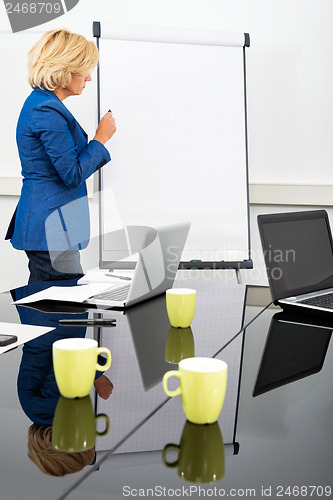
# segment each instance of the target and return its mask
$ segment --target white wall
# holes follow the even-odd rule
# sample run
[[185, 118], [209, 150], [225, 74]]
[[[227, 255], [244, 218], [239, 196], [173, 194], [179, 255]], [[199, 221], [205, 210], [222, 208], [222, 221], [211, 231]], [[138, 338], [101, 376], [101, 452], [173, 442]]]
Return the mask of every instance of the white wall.
[[[27, 283], [29, 274], [27, 266], [28, 261], [24, 252], [16, 250], [12, 248], [10, 242], [3, 239], [7, 229], [8, 223], [18, 201], [18, 197], [14, 196], [0, 196], [0, 257], [0, 292], [23, 285]], [[84, 269], [89, 269], [94, 267], [98, 267], [98, 238], [93, 237], [90, 242], [88, 248], [81, 252], [81, 258]], [[97, 204], [91, 199], [89, 199], [91, 220], [91, 224], [98, 228], [98, 216]]]
[[[280, 0], [276, 2], [268, 0], [114, 0], [80, 0], [79, 4], [70, 12], [54, 21], [38, 27], [38, 31], [45, 31], [55, 27], [66, 27], [92, 38], [91, 27], [93, 21], [104, 20], [117, 23], [168, 25], [250, 32], [252, 46], [247, 50], [248, 116], [250, 182], [254, 184], [310, 184], [333, 185], [333, 170], [331, 166], [333, 142], [330, 137], [333, 126], [333, 101], [330, 94], [333, 84], [333, 46], [331, 42], [331, 28], [333, 16], [333, 2], [329, 0]], [[0, 240], [0, 290], [23, 283], [27, 275], [24, 256], [19, 252], [12, 250], [9, 243]], [[0, 234], [4, 234], [16, 202], [15, 196], [1, 196], [0, 201]], [[11, 60], [12, 68], [7, 66], [2, 79], [6, 84], [1, 93], [2, 104], [11, 100], [17, 106], [10, 78], [18, 61]], [[0, 33], [11, 29], [2, 2], [0, 8]], [[3, 140], [9, 133], [7, 120], [1, 119], [0, 124], [0, 136]], [[6, 172], [17, 175], [18, 167], [16, 156]], [[96, 255], [95, 248], [87, 251], [86, 263], [95, 262]], [[252, 223], [254, 240], [253, 249], [257, 246], [256, 233], [256, 223]], [[80, 105], [77, 100], [73, 105], [80, 120]], [[95, 123], [83, 123], [89, 132], [93, 131]], [[93, 83], [86, 103], [94, 99]], [[91, 122], [95, 122], [95, 110], [91, 110]], [[28, 47], [22, 45], [22, 51], [27, 53]], [[259, 206], [262, 213], [269, 207]], [[258, 208], [252, 206], [252, 214], [256, 213]], [[11, 34], [12, 39], [19, 34]], [[312, 203], [310, 198], [306, 203]]]

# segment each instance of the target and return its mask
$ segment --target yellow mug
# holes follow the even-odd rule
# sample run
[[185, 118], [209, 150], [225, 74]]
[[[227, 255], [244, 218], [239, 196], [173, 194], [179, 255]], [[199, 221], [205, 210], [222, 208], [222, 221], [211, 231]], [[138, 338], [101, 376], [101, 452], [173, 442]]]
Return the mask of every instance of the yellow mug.
[[190, 326], [192, 322], [194, 316], [196, 303], [196, 290], [192, 289], [182, 288], [173, 288], [166, 291], [166, 301], [167, 311], [171, 326], [175, 327], [186, 328]]
[[[109, 430], [109, 419], [107, 415], [103, 414], [99, 414], [95, 416], [90, 396], [78, 399], [68, 399], [60, 397], [57, 405], [53, 422], [52, 437], [52, 444], [54, 448], [60, 451], [76, 452], [88, 450], [95, 446], [96, 437], [105, 436]], [[97, 422], [104, 418], [104, 430], [100, 431], [96, 429]]]
[[[189, 421], [193, 423], [200, 424], [213, 423], [217, 421], [222, 408], [225, 396], [227, 383], [227, 364], [223, 361], [215, 358], [197, 357], [183, 359], [179, 364], [179, 370], [173, 370], [166, 372], [163, 378], [163, 388], [165, 393], [171, 397], [181, 395], [183, 408], [186, 416]], [[180, 382], [179, 387], [171, 392], [168, 388], [168, 381], [170, 377], [177, 377]]]
[[[184, 480], [199, 483], [211, 483], [219, 480], [223, 478], [225, 471], [225, 461], [224, 446], [221, 431], [218, 422], [208, 425], [197, 425], [187, 421], [184, 426], [180, 444], [167, 444], [162, 451], [162, 459], [165, 466], [169, 468], [176, 468], [179, 476]], [[176, 460], [172, 462], [168, 462], [168, 454], [169, 450], [175, 450], [178, 455]]]
[[[53, 343], [53, 362], [55, 378], [61, 395], [67, 398], [85, 397], [89, 394], [94, 381], [96, 370], [103, 371], [108, 370], [111, 365], [111, 353], [107, 348], [99, 347], [96, 340], [84, 338], [65, 338], [57, 341]], [[106, 364], [102, 366], [97, 362], [97, 358], [100, 353], [105, 353], [107, 356]]]

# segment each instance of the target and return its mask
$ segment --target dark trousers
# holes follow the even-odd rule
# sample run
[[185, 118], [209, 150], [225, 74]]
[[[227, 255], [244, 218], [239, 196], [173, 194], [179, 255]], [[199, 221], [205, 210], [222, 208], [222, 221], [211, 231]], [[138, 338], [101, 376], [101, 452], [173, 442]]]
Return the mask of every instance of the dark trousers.
[[56, 252], [40, 251], [26, 251], [29, 261], [28, 266], [30, 273], [29, 284], [38, 281], [48, 281], [72, 279], [82, 277], [84, 273], [80, 261], [80, 254], [78, 250], [73, 251]]

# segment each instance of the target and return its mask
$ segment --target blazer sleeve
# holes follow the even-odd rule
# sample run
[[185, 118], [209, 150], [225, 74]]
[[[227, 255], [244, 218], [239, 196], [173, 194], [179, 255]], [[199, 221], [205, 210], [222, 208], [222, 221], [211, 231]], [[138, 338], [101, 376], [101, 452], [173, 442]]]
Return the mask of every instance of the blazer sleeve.
[[101, 167], [110, 161], [111, 157], [106, 147], [98, 141], [92, 140], [87, 144], [86, 140], [79, 128], [76, 121], [77, 133], [81, 135], [81, 142], [84, 147], [80, 150], [69, 127], [69, 124], [65, 117], [57, 110], [50, 106], [44, 105], [34, 109], [32, 120], [33, 131], [42, 142], [46, 152], [58, 174], [66, 186], [73, 187], [77, 187]]

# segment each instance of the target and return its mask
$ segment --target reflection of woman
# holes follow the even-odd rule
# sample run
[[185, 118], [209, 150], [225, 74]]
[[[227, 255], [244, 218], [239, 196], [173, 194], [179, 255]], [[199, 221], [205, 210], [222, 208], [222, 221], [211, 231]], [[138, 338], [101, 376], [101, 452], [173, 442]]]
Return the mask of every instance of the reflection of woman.
[[80, 452], [65, 452], [56, 450], [52, 445], [52, 426], [40, 427], [34, 424], [29, 428], [28, 435], [28, 456], [39, 468], [43, 473], [55, 476], [62, 476], [80, 471], [86, 466], [91, 464], [95, 457], [95, 452], [94, 448]]
[[10, 239], [14, 248], [25, 251], [29, 259], [30, 281], [70, 278], [83, 272], [80, 263], [79, 250], [87, 246], [89, 239], [89, 216], [85, 180], [111, 159], [109, 153], [104, 145], [112, 136], [116, 129], [114, 119], [111, 112], [106, 113], [100, 121], [93, 140], [87, 142], [87, 135], [63, 103], [67, 97], [81, 94], [87, 82], [91, 80], [91, 72], [97, 64], [98, 52], [94, 43], [86, 40], [83, 36], [71, 33], [66, 30], [53, 30], [43, 35], [30, 51], [28, 58], [28, 78], [33, 90], [25, 102], [17, 124], [17, 144], [22, 167], [23, 183], [20, 199], [5, 238]]
[[[52, 425], [55, 411], [60, 395], [55, 378], [52, 357], [52, 345], [57, 340], [70, 337], [84, 338], [86, 333], [86, 326], [63, 327], [59, 323], [60, 319], [72, 318], [81, 319], [87, 318], [87, 313], [76, 314], [50, 313], [42, 312], [36, 309], [17, 306], [17, 310], [22, 324], [27, 324], [51, 327], [51, 331], [24, 344], [22, 351], [22, 356], [17, 379], [17, 387], [19, 400], [23, 410], [30, 420], [39, 426]], [[100, 371], [96, 371], [94, 386], [99, 396], [107, 400], [112, 393], [113, 383]], [[39, 283], [16, 289], [15, 299], [29, 295], [31, 288], [39, 287]], [[107, 360], [99, 354], [98, 361], [103, 366]]]
[[[52, 424], [55, 411], [60, 395], [57, 387], [52, 364], [52, 345], [55, 340], [69, 335], [76, 337], [85, 337], [85, 327], [72, 328], [70, 333], [61, 335], [62, 327], [58, 325], [54, 330], [25, 344], [23, 348], [23, 353], [19, 371], [17, 385], [19, 399], [23, 410], [34, 423], [29, 427], [28, 436], [28, 457], [46, 474], [60, 476], [76, 472], [91, 464], [95, 456], [94, 449], [73, 453], [56, 450], [52, 445]], [[22, 323], [28, 323], [29, 313], [31, 314], [32, 324], [46, 324], [50, 326], [56, 326], [59, 317], [63, 318], [67, 316], [58, 314], [48, 315], [32, 309], [18, 307]], [[112, 394], [113, 384], [102, 372], [97, 372], [94, 384], [97, 393], [105, 400]], [[98, 362], [103, 363], [104, 359], [100, 357]], [[76, 317], [85, 316], [81, 314]]]
[[[33, 423], [29, 428], [28, 435], [28, 456], [40, 469], [43, 473], [58, 476], [76, 472], [91, 464], [95, 456], [94, 448], [84, 451], [71, 453], [57, 450], [52, 446], [52, 437], [53, 421], [56, 408], [60, 395], [55, 378], [52, 359], [52, 346], [55, 341], [62, 338], [71, 337], [83, 338], [86, 333], [86, 327], [78, 326], [67, 329], [59, 324], [59, 319], [73, 318], [82, 319], [87, 318], [87, 313], [74, 314], [54, 313], [43, 312], [36, 309], [17, 306], [17, 310], [22, 324], [46, 326], [53, 328], [51, 331], [28, 342], [23, 347], [22, 356], [17, 381], [18, 397], [23, 410], [28, 417]], [[94, 386], [98, 395], [104, 399], [108, 399], [112, 393], [113, 383], [101, 372], [96, 372]], [[25, 297], [47, 285], [42, 283], [35, 283], [11, 292], [14, 300]], [[98, 363], [104, 364], [106, 360], [99, 355]], [[63, 283], [71, 283], [67, 281]]]

